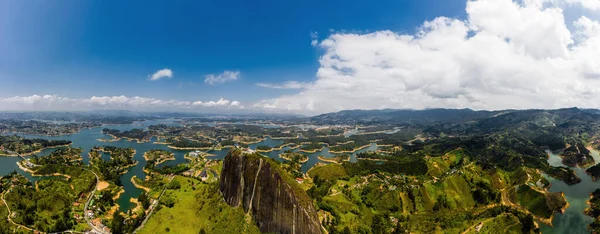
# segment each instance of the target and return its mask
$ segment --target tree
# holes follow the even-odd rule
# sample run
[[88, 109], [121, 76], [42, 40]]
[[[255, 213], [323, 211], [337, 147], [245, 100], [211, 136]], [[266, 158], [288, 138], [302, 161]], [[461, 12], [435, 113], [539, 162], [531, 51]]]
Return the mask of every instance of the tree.
[[113, 216], [113, 219], [111, 223], [111, 229], [113, 233], [118, 234], [124, 233], [124, 226], [123, 221], [124, 223], [124, 217], [123, 217], [118, 213], [120, 212], [115, 212]]
[[146, 193], [141, 193], [139, 197], [138, 196], [138, 201], [143, 205], [141, 206], [145, 209], [144, 210], [148, 209], [150, 205], [150, 201]]
[[387, 233], [386, 230], [386, 218], [384, 215], [380, 214], [373, 216], [373, 220], [372, 224], [371, 229], [374, 234], [382, 234]]

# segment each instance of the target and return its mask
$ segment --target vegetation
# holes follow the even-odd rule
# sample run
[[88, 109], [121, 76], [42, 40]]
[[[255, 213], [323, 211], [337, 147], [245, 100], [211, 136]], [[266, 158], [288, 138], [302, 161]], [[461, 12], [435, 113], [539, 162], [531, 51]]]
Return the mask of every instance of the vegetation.
[[208, 141], [203, 142], [193, 141], [186, 139], [178, 139], [180, 140], [171, 141], [169, 145], [178, 148], [209, 148], [213, 146], [213, 143]]
[[593, 166], [587, 169], [586, 168], [586, 173], [590, 175], [592, 177], [593, 181], [598, 181], [596, 180], [600, 179], [600, 164], [597, 164]]
[[0, 135], [0, 156], [5, 155], [26, 154], [30, 154], [41, 150], [47, 148], [67, 145], [71, 143], [71, 141], [63, 140], [57, 140], [33, 139], [24, 138], [16, 135], [6, 136]]
[[4, 197], [14, 215], [11, 219], [16, 223], [47, 232], [53, 232], [69, 230], [76, 226], [81, 220], [74, 218], [76, 214], [83, 214], [82, 207], [72, 205], [76, 202], [84, 203], [88, 193], [96, 183], [93, 173], [83, 168], [80, 161], [72, 159], [80, 156], [81, 149], [64, 148], [51, 153], [49, 156], [41, 158], [34, 157], [31, 161], [39, 164], [31, 169], [40, 174], [53, 174], [57, 173], [66, 177], [54, 177], [46, 178], [36, 181], [35, 185], [31, 183], [25, 178], [15, 173], [2, 177], [1, 182]]
[[562, 162], [566, 165], [573, 167], [578, 166], [585, 167], [589, 165], [593, 165], [595, 160], [591, 157], [590, 152], [580, 141], [576, 141], [571, 145], [564, 150], [561, 155], [563, 158]]
[[[95, 147], [90, 150], [90, 162], [94, 168], [98, 171], [103, 180], [109, 181], [118, 186], [121, 186], [120, 176], [128, 170], [128, 167], [135, 165], [137, 162], [133, 158], [135, 150], [131, 148], [123, 148], [111, 146], [105, 146], [101, 147]], [[110, 160], [106, 161], [100, 157], [100, 152], [105, 152], [110, 154]]]
[[589, 226], [589, 230], [590, 228], [592, 232], [596, 233], [600, 231], [600, 189], [596, 189], [596, 190], [592, 192], [591, 197], [588, 203], [590, 206], [590, 208], [588, 208], [583, 212], [588, 215], [595, 218], [593, 224], [592, 222]]
[[272, 147], [264, 145], [261, 145], [256, 148], [256, 149], [260, 151], [268, 151], [272, 149]]
[[161, 204], [139, 233], [202, 233], [260, 233], [255, 225], [246, 219], [244, 212], [241, 208], [233, 208], [223, 201], [218, 190], [218, 183], [214, 183], [206, 184], [196, 179], [177, 176], [173, 179], [181, 186], [176, 186], [166, 192], [160, 200]]
[[174, 157], [174, 153], [171, 152], [166, 150], [158, 149], [152, 149], [144, 153], [144, 157], [149, 164], [153, 164], [157, 165], [165, 161], [175, 159]]
[[106, 134], [118, 139], [121, 138], [134, 139], [140, 141], [148, 141], [154, 135], [154, 131], [145, 131], [142, 129], [133, 129], [126, 131], [121, 131], [116, 129], [112, 129], [104, 128], [102, 131], [103, 134]]

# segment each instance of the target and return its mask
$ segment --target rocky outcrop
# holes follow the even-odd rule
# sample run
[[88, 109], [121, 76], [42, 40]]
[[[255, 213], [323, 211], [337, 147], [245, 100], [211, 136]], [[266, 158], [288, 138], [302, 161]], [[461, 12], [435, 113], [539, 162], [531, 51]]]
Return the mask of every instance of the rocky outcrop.
[[235, 207], [242, 206], [245, 212], [251, 214], [261, 232], [302, 234], [303, 233], [322, 233], [316, 210], [307, 194], [300, 188], [298, 184], [271, 159], [256, 154], [244, 155], [234, 149], [225, 158], [220, 180], [220, 190], [228, 204]]

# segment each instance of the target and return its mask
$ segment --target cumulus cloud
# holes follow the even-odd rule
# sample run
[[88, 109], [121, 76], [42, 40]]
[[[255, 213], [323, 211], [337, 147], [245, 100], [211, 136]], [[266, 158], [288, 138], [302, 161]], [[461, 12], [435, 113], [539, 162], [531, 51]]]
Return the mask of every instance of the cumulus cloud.
[[204, 82], [211, 85], [221, 84], [226, 82], [238, 80], [240, 75], [240, 71], [227, 71], [227, 70], [222, 73], [218, 74], [210, 74], [205, 76], [205, 78]]
[[260, 101], [252, 106], [264, 110], [297, 112], [315, 114], [346, 109], [403, 108], [466, 108], [483, 109], [584, 107], [600, 108], [600, 27], [598, 22], [584, 16], [573, 22], [566, 22], [562, 8], [577, 4], [592, 9], [595, 4], [584, 0], [524, 0], [520, 1], [502, 0], [467, 1], [466, 19], [440, 17], [424, 22], [413, 34], [405, 34], [389, 31], [380, 31], [369, 33], [333, 33], [317, 44], [325, 53], [319, 58], [320, 67], [316, 74], [316, 81], [302, 88], [299, 93]]
[[267, 88], [280, 89], [299, 89], [306, 88], [312, 84], [308, 83], [307, 83], [295, 81], [288, 81], [280, 84], [264, 83], [256, 83], [256, 86]]
[[164, 100], [153, 98], [133, 96], [135, 97], [123, 96], [93, 96], [89, 98], [76, 99], [52, 95], [34, 95], [30, 96], [19, 96], [4, 98], [0, 98], [0, 110], [95, 110], [99, 109], [122, 110], [149, 110], [172, 111], [184, 110], [193, 111], [200, 111], [206, 109], [215, 109], [232, 110], [241, 108], [243, 106], [237, 101], [232, 101], [222, 98], [216, 101], [196, 101]]
[[153, 80], [151, 81], [158, 80], [164, 78], [172, 78], [173, 74], [171, 70], [167, 68], [161, 70], [159, 70], [152, 74], [153, 75], [148, 75], [149, 80]]

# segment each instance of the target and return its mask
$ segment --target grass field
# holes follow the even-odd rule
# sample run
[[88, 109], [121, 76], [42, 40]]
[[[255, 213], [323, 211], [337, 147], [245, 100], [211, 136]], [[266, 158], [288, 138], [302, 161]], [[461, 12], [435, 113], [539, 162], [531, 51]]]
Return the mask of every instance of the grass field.
[[533, 214], [538, 216], [547, 218], [551, 216], [553, 212], [548, 206], [546, 196], [539, 192], [526, 185], [522, 185], [516, 188], [516, 192], [515, 196], [518, 203], [529, 210]]
[[165, 233], [198, 234], [203, 228], [206, 233], [260, 233], [257, 228], [248, 216], [246, 216], [241, 208], [232, 208], [223, 201], [218, 190], [218, 183], [205, 184], [196, 179], [176, 176], [174, 180], [177, 180], [181, 186], [179, 189], [168, 189], [161, 199], [161, 203], [170, 200], [174, 201], [174, 205], [170, 208], [164, 205], [160, 205], [139, 233]]
[[521, 227], [520, 220], [514, 215], [509, 213], [505, 213], [498, 216], [481, 222], [482, 224], [478, 232], [473, 228], [467, 233], [472, 234], [478, 233], [483, 234], [508, 233], [521, 233]]
[[316, 167], [314, 168], [309, 171], [309, 176], [313, 178], [313, 179], [317, 176], [318, 176], [323, 179], [330, 180], [336, 180], [348, 176], [346, 171], [343, 166], [336, 164], [327, 164], [322, 166]]

